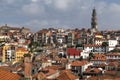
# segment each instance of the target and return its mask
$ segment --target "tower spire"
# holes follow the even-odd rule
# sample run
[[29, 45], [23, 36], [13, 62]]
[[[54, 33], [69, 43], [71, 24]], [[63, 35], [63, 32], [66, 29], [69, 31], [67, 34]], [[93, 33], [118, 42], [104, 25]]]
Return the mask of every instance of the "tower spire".
[[91, 24], [91, 28], [93, 33], [98, 31], [98, 26], [97, 19], [97, 15], [95, 7], [94, 6], [92, 13]]

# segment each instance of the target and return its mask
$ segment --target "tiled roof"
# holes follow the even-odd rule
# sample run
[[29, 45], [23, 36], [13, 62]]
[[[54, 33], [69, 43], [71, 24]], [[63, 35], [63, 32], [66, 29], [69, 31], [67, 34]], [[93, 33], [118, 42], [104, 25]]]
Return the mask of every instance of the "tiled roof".
[[63, 62], [67, 61], [67, 58], [60, 58], [58, 57], [54, 59], [57, 61], [61, 61]]
[[61, 72], [61, 73], [57, 78], [57, 80], [72, 80], [79, 79], [79, 77], [72, 74], [72, 73], [68, 71], [65, 71]]
[[31, 40], [26, 40], [24, 44], [30, 44], [31, 42]]
[[0, 70], [4, 70], [9, 71], [12, 69], [8, 66], [0, 66]]
[[68, 48], [67, 51], [67, 55], [74, 56], [80, 56], [80, 53], [83, 51], [79, 50], [78, 50], [74, 48]]
[[117, 62], [111, 62], [107, 65], [110, 66], [118, 66], [120, 64]]
[[120, 56], [120, 53], [108, 53], [110, 54], [106, 54], [106, 56]]
[[0, 80], [19, 80], [20, 78], [20, 76], [16, 74], [3, 70], [0, 70]]
[[105, 67], [107, 65], [103, 63], [98, 65], [100, 67]]
[[16, 51], [19, 51], [26, 52], [28, 51], [24, 48], [17, 48]]
[[107, 60], [105, 55], [103, 54], [94, 54], [94, 57], [90, 60], [95, 61], [106, 61]]
[[58, 70], [62, 70], [63, 68], [63, 67], [55, 65], [54, 66], [50, 66], [48, 67], [49, 69]]
[[81, 37], [80, 34], [76, 34], [75, 37], [77, 39], [79, 39]]
[[[52, 75], [52, 74], [56, 73], [56, 70], [48, 68], [42, 68], [42, 71], [46, 76]], [[47, 71], [47, 73], [44, 73], [45, 72]]]
[[36, 33], [47, 33], [49, 31], [47, 30], [41, 30]]
[[85, 66], [83, 65], [90, 63], [87, 61], [75, 61], [71, 63], [71, 66]]
[[88, 69], [90, 68], [86, 69], [87, 70], [83, 73], [92, 73], [90, 74], [95, 73], [97, 74], [101, 72], [101, 70], [97, 68]]

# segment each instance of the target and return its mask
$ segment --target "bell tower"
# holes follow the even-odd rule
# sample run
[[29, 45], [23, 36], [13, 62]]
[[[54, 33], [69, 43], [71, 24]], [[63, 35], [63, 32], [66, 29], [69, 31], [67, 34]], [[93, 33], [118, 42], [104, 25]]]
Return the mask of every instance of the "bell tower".
[[96, 9], [94, 8], [93, 8], [91, 21], [91, 32], [94, 33], [98, 31], [98, 28], [97, 17]]

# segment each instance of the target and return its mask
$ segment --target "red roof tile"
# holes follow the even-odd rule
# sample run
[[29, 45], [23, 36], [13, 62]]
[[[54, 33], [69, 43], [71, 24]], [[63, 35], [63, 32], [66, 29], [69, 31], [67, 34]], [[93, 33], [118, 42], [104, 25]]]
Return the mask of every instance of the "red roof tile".
[[79, 50], [78, 50], [74, 48], [68, 48], [67, 51], [67, 55], [74, 56], [80, 56], [80, 53], [83, 51]]
[[17, 48], [16, 51], [19, 51], [26, 52], [28, 51], [24, 48]]
[[20, 76], [16, 74], [3, 70], [0, 70], [0, 80], [19, 80], [20, 78]]
[[86, 69], [87, 70], [83, 73], [92, 73], [90, 74], [95, 73], [97, 74], [101, 72], [101, 70], [97, 68], [88, 69], [90, 68]]
[[75, 61], [71, 63], [71, 66], [83, 66], [88, 63], [90, 62], [87, 61]]
[[108, 53], [110, 54], [106, 54], [106, 56], [120, 56], [120, 53]]
[[94, 57], [90, 60], [95, 61], [106, 61], [107, 60], [105, 55], [103, 54], [94, 54]]
[[119, 65], [119, 63], [117, 62], [111, 62], [107, 65], [110, 66], [115, 66], [115, 67]]
[[57, 80], [72, 80], [79, 79], [79, 77], [74, 75], [69, 71], [65, 71], [61, 72], [61, 73], [57, 78]]

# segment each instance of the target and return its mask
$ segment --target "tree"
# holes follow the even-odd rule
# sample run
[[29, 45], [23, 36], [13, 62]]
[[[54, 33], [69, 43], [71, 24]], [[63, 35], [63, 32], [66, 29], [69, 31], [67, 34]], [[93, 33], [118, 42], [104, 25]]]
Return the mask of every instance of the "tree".
[[83, 56], [82, 55], [79, 59], [81, 62], [83, 60]]
[[120, 49], [114, 48], [116, 49], [114, 49], [109, 52], [120, 52]]
[[85, 45], [81, 44], [77, 44], [76, 47], [76, 48], [79, 47], [83, 47]]
[[57, 56], [60, 58], [62, 58], [62, 53], [61, 53]]
[[37, 48], [38, 44], [37, 42], [32, 42], [27, 46], [30, 48], [30, 52], [33, 52], [34, 49]]
[[109, 51], [107, 50], [108, 44], [108, 42], [103, 42], [102, 44], [102, 48], [103, 46], [105, 48], [105, 52]]
[[89, 54], [89, 58], [87, 59], [91, 60], [91, 58], [94, 58], [94, 55], [91, 51]]
[[84, 44], [77, 44], [76, 47], [78, 49], [83, 50], [84, 48]]
[[66, 58], [66, 54], [63, 54], [63, 58]]

